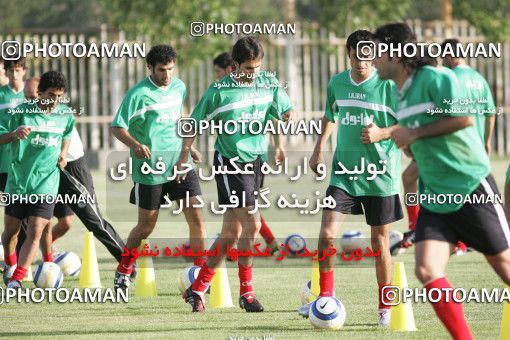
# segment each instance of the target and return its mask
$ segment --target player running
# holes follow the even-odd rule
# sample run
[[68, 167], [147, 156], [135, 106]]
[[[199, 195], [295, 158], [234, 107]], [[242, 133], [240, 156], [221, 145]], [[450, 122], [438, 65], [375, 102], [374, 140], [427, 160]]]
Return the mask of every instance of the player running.
[[[55, 203], [54, 215], [59, 220], [55, 226], [46, 228], [41, 241], [41, 249], [44, 262], [52, 262], [59, 253], [53, 243], [71, 228], [73, 217], [75, 212], [88, 230], [93, 232], [95, 236], [120, 263], [124, 249], [124, 241], [109, 222], [102, 217], [97, 202], [90, 202], [87, 198], [86, 203], [76, 202], [67, 204]], [[92, 178], [84, 154], [83, 145], [75, 126], [71, 135], [68, 151], [66, 156], [67, 164], [64, 170], [74, 178], [70, 180], [66, 175], [61, 174], [59, 189], [59, 195], [90, 197], [95, 197], [95, 193]], [[24, 93], [25, 99], [31, 101], [38, 100], [38, 86], [40, 82], [40, 77], [32, 77], [25, 82]], [[25, 239], [25, 231], [23, 225], [19, 232], [17, 249], [20, 249]], [[131, 279], [135, 277], [136, 271], [132, 272]], [[60, 104], [66, 108], [70, 110], [67, 106]]]
[[[506, 284], [510, 284], [510, 233], [503, 208], [494, 197], [500, 193], [490, 172], [489, 160], [483, 144], [477, 134], [472, 113], [463, 114], [453, 100], [460, 98], [456, 84], [443, 72], [433, 67], [425, 65], [419, 57], [389, 57], [387, 52], [375, 58], [375, 64], [382, 79], [393, 79], [399, 90], [400, 107], [397, 114], [401, 127], [391, 134], [398, 147], [409, 147], [419, 169], [419, 193], [431, 199], [422, 200], [416, 227], [416, 276], [424, 285], [426, 290], [435, 289], [452, 292], [452, 287], [444, 275], [451, 252], [460, 239], [471, 247], [483, 253], [494, 270]], [[454, 302], [451, 295], [443, 294], [438, 302], [431, 305], [454, 339], [472, 339], [461, 304]], [[379, 27], [374, 34], [376, 41], [396, 46], [416, 42], [416, 37], [406, 23], [395, 23]], [[444, 204], [439, 204], [439, 195], [457, 195], [466, 199], [461, 202], [454, 200], [443, 200]], [[488, 200], [483, 203], [471, 203], [477, 196]], [[426, 111], [435, 109], [443, 112], [437, 115]]]
[[[134, 185], [130, 197], [130, 202], [138, 206], [138, 223], [130, 232], [126, 245], [129, 250], [140, 247], [142, 239], [146, 239], [153, 231], [157, 221], [161, 204], [165, 203], [164, 196], [168, 195], [171, 201], [180, 201], [189, 198], [189, 202], [183, 202], [183, 211], [190, 229], [190, 245], [195, 250], [204, 250], [205, 224], [201, 209], [192, 207], [201, 203], [197, 197], [202, 194], [197, 176], [193, 169], [184, 181], [168, 180], [174, 175], [173, 169], [181, 153], [182, 142], [177, 133], [177, 122], [181, 115], [186, 92], [184, 82], [173, 76], [177, 55], [174, 49], [167, 45], [158, 45], [151, 48], [146, 59], [150, 75], [137, 84], [128, 91], [113, 121], [111, 130], [115, 137], [129, 147], [133, 165], [133, 176]], [[136, 257], [132, 256], [124, 256], [117, 267], [114, 282], [115, 289], [128, 289], [130, 282], [129, 278], [132, 272]], [[142, 167], [145, 162], [153, 169], [160, 169], [156, 166], [159, 161], [163, 161], [166, 169], [162, 174], [151, 173], [142, 174]], [[196, 163], [200, 161], [200, 154], [193, 150], [191, 155]], [[205, 262], [205, 258], [195, 258], [194, 265], [200, 265]]]
[[[252, 214], [248, 212], [253, 209], [260, 186], [260, 178], [261, 156], [267, 149], [265, 134], [242, 133], [239, 128], [235, 134], [218, 134], [215, 145], [214, 167], [225, 167], [230, 171], [235, 171], [232, 158], [239, 157], [238, 161], [233, 161], [239, 169], [252, 169], [254, 174], [216, 174], [215, 178], [218, 191], [218, 200], [220, 205], [231, 205], [223, 214], [223, 225], [220, 237], [216, 240], [210, 249], [215, 249], [219, 244], [221, 251], [220, 256], [208, 257], [193, 284], [183, 295], [184, 300], [191, 304], [193, 312], [205, 312], [204, 293], [207, 289], [215, 273], [215, 269], [224, 259], [227, 246], [231, 247], [237, 241], [239, 251], [253, 250], [254, 241], [260, 230], [260, 215], [258, 211]], [[220, 81], [230, 86], [219, 88], [212, 83], [190, 116], [197, 122], [204, 120], [212, 120], [225, 126], [228, 121], [237, 124], [241, 120], [257, 120], [263, 123], [269, 115], [285, 120], [293, 120], [295, 116], [289, 97], [275, 78], [259, 72], [264, 54], [262, 46], [256, 38], [251, 36], [240, 38], [233, 47], [232, 56], [237, 65], [236, 72], [228, 75]], [[243, 256], [238, 259], [238, 272], [240, 283], [240, 307], [249, 312], [262, 312], [264, 309], [256, 297], [252, 284], [253, 257]], [[183, 141], [183, 148], [180, 161], [180, 168], [184, 168], [194, 137], [185, 137]], [[239, 203], [231, 207], [236, 198]]]
[[[12, 274], [8, 284], [8, 288], [20, 288], [22, 280], [31, 264], [38, 249], [41, 236], [53, 215], [54, 205], [54, 199], [58, 192], [60, 174], [59, 167], [64, 168], [66, 164], [66, 155], [74, 123], [74, 116], [61, 110], [62, 106], [57, 105], [64, 94], [67, 84], [66, 80], [62, 73], [55, 71], [49, 71], [41, 76], [39, 87], [40, 99], [37, 103], [25, 103], [15, 108], [18, 112], [12, 115], [7, 126], [0, 124], [0, 144], [11, 143], [11, 164], [8, 169], [8, 176], [5, 192], [10, 195], [12, 200], [5, 210], [5, 227], [2, 237], [4, 253], [8, 255], [11, 265], [7, 265], [6, 271]], [[26, 239], [20, 251], [18, 260], [15, 251], [22, 218], [28, 218], [28, 223]]]
[[[235, 64], [231, 56], [228, 52], [224, 52], [216, 57], [213, 61], [214, 68], [217, 76], [217, 80], [220, 80], [231, 73], [235, 68]], [[260, 234], [266, 243], [267, 247], [271, 249], [271, 253], [274, 253], [280, 248], [271, 230], [261, 214], [260, 218], [261, 222]], [[273, 137], [275, 145], [275, 160], [277, 164], [283, 163], [286, 157], [282, 139], [277, 132]], [[268, 150], [261, 156], [263, 162], [267, 162], [268, 158]], [[263, 189], [265, 176], [261, 173], [260, 186]], [[226, 260], [231, 260], [228, 256]], [[277, 119], [269, 118], [275, 121]]]
[[[383, 303], [381, 292], [386, 286], [391, 285], [391, 255], [389, 251], [389, 236], [390, 224], [403, 218], [403, 214], [399, 196], [400, 152], [390, 137], [391, 132], [397, 127], [397, 119], [395, 114], [397, 107], [397, 92], [393, 82], [381, 80], [371, 61], [358, 59], [357, 48], [359, 42], [373, 40], [370, 31], [360, 30], [352, 33], [347, 40], [347, 48], [351, 69], [333, 76], [328, 85], [325, 115], [322, 122], [323, 130], [317, 141], [310, 163], [311, 168], [317, 171], [318, 164], [323, 163], [322, 149], [326, 146], [335, 125], [338, 124], [337, 145], [333, 160], [333, 173], [325, 196], [332, 196], [336, 202], [336, 208], [323, 210], [318, 247], [319, 252], [329, 247], [336, 237], [341, 223], [348, 214], [359, 215], [364, 214], [367, 223], [371, 228], [371, 245], [374, 252], [381, 251], [375, 262], [379, 296], [378, 308], [379, 326], [388, 326], [390, 318], [390, 307]], [[319, 263], [320, 275], [320, 296], [334, 296], [334, 257], [330, 257]], [[365, 172], [354, 178], [343, 170], [360, 167], [366, 168], [373, 165], [382, 173], [374, 177]], [[301, 307], [297, 312], [307, 318], [311, 303]]]
[[[475, 70], [467, 65], [465, 59], [458, 57], [446, 56], [443, 60], [443, 67], [438, 67], [452, 77], [456, 78], [460, 85], [458, 90], [461, 93], [457, 99], [463, 101], [463, 108], [476, 111], [475, 120], [476, 129], [488, 155], [490, 155], [491, 143], [494, 127], [496, 110], [490, 88], [486, 80]], [[408, 167], [403, 173], [402, 177], [404, 185], [405, 193], [417, 193], [417, 188], [418, 172], [416, 164], [413, 160]], [[411, 206], [406, 205], [409, 218], [409, 229], [413, 232], [407, 232], [401, 246], [408, 247], [412, 245], [414, 238], [414, 231], [419, 209], [419, 205]], [[461, 255], [467, 253], [467, 246], [460, 240], [454, 250], [454, 254]], [[442, 44], [442, 50], [445, 50], [446, 45], [452, 45], [452, 50], [456, 52], [456, 46], [461, 43], [456, 39], [447, 39]], [[432, 58], [435, 62], [437, 66], [437, 61]]]
[[[24, 81], [23, 79], [27, 71], [25, 59], [21, 57], [4, 61], [3, 64], [8, 81], [7, 85], [0, 87], [0, 125], [7, 126], [12, 115], [9, 111], [9, 109], [13, 109], [24, 101], [24, 95], [23, 91], [24, 87]], [[0, 145], [0, 191], [4, 191], [7, 180], [7, 175], [8, 169], [11, 163], [10, 158], [10, 144]]]

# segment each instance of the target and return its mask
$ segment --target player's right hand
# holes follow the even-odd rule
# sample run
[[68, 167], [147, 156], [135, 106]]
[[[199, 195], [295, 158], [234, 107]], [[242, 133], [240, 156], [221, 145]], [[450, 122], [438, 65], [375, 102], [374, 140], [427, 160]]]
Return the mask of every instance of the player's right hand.
[[[185, 164], [187, 164], [187, 160], [180, 160], [176, 163], [175, 168], [175, 170], [178, 172], [184, 172], [185, 170], [189, 168], [190, 167]], [[175, 179], [177, 183], [180, 183], [185, 180], [186, 176], [187, 176], [187, 172], [183, 173], [181, 173], [176, 176], [176, 179]]]
[[134, 150], [135, 156], [139, 159], [145, 158], [148, 159], [150, 158], [151, 154], [150, 150], [148, 146], [141, 144], [139, 144], [135, 146], [133, 150]]
[[19, 126], [15, 131], [15, 136], [19, 139], [26, 139], [28, 136], [31, 130], [31, 128], [26, 126]]
[[314, 171], [319, 177], [321, 175], [317, 172], [317, 168], [319, 164], [323, 163], [323, 159], [322, 154], [320, 151], [314, 151], [309, 161], [309, 165], [313, 172]]

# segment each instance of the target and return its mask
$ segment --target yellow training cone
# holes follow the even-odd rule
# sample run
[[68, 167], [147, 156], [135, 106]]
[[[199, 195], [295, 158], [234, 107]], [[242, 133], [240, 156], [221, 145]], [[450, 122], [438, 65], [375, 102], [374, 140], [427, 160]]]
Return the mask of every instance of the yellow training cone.
[[[503, 304], [503, 313], [501, 325], [500, 340], [510, 340], [510, 302], [506, 301]], [[510, 287], [507, 287], [507, 289], [510, 289]]]
[[391, 307], [390, 331], [416, 331], [414, 316], [411, 303], [410, 301], [405, 302], [401, 301], [401, 290], [408, 287], [408, 285], [403, 262], [396, 262], [394, 265], [393, 285], [399, 288], [396, 293], [396, 299], [390, 299], [393, 301], [399, 301], [397, 305]]
[[220, 266], [216, 270], [215, 274], [211, 282], [210, 293], [210, 302], [209, 304], [211, 308], [225, 308], [234, 307], [232, 300], [231, 292], [229, 284], [228, 276], [226, 267], [223, 261]]
[[[150, 256], [142, 256], [139, 258], [138, 269], [138, 273], [137, 277], [136, 284], [135, 296], [140, 297], [157, 296], [157, 292], [155, 274], [152, 257]], [[149, 242], [143, 240], [140, 246], [140, 250]]]
[[79, 282], [79, 286], [81, 289], [86, 288], [101, 288], [100, 278], [98, 265], [95, 247], [94, 242], [94, 237], [92, 232], [86, 232], [82, 259], [82, 265], [80, 273]]
[[320, 295], [320, 284], [319, 282], [320, 280], [319, 265], [318, 258], [314, 256], [313, 261], [312, 269], [311, 286], [311, 290], [312, 296], [311, 294], [309, 298], [313, 300], [307, 302], [311, 302], [316, 299], [314, 298]]

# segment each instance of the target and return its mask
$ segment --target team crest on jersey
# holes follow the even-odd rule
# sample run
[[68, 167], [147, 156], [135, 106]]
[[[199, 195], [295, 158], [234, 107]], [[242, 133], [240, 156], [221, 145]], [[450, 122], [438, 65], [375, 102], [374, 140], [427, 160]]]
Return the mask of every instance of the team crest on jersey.
[[265, 110], [259, 110], [257, 109], [253, 112], [249, 112], [243, 111], [241, 114], [241, 119], [246, 120], [260, 120], [265, 118], [266, 112]]
[[373, 123], [374, 119], [374, 115], [369, 115], [365, 113], [362, 113], [359, 115], [352, 114], [348, 112], [346, 112], [345, 116], [341, 119], [340, 123], [343, 125], [363, 125], [365, 126], [370, 124]]
[[60, 139], [57, 137], [50, 136], [46, 137], [42, 137], [40, 134], [36, 134], [30, 141], [31, 144], [35, 146], [54, 147], [58, 147]]
[[158, 112], [158, 116], [155, 121], [157, 122], [155, 123], [168, 123], [172, 121], [175, 121], [180, 118], [180, 112], [178, 111], [173, 111], [175, 112], [165, 113]]

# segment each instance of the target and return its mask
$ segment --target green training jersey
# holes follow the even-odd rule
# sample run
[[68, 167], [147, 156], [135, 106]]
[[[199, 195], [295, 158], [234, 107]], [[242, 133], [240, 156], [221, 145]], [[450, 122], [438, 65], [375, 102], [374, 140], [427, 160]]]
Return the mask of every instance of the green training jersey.
[[352, 196], [390, 196], [400, 193], [400, 170], [401, 154], [393, 140], [389, 139], [369, 144], [363, 144], [361, 139], [362, 129], [373, 123], [380, 128], [385, 128], [397, 124], [396, 112], [398, 105], [398, 95], [395, 84], [391, 81], [381, 80], [375, 69], [370, 77], [361, 83], [357, 83], [352, 79], [350, 69], [332, 77], [327, 88], [327, 99], [325, 113], [326, 118], [330, 121], [337, 122], [338, 128], [336, 149], [334, 153], [330, 185], [343, 189]]
[[[267, 151], [267, 140], [262, 128], [261, 133], [254, 134], [248, 129], [243, 129], [241, 125], [248, 126], [250, 121], [258, 120], [264, 127], [268, 115], [280, 119], [284, 113], [292, 109], [290, 100], [281, 83], [273, 76], [268, 75], [262, 71], [250, 84], [238, 83], [231, 74], [217, 81], [210, 86], [193, 111], [191, 117], [197, 121], [207, 120], [225, 126], [227, 131], [236, 132], [232, 134], [223, 133], [218, 134], [215, 144], [215, 148], [223, 157], [230, 158], [239, 157], [238, 162], [243, 163], [252, 162]], [[235, 125], [237, 129], [229, 127]]]
[[[0, 125], [7, 126], [11, 116], [8, 109], [13, 109], [24, 101], [24, 95], [23, 90], [16, 92], [8, 85], [4, 85], [6, 86], [0, 87]], [[0, 173], [7, 173], [10, 162], [10, 144], [0, 145]]]
[[[469, 195], [479, 186], [482, 179], [489, 175], [490, 169], [488, 157], [473, 125], [450, 134], [439, 136], [419, 139], [409, 146], [419, 168], [419, 192], [437, 199], [439, 195]], [[453, 99], [460, 98], [458, 90], [459, 86], [457, 79], [438, 69], [430, 66], [426, 66], [418, 69], [405, 83], [400, 92], [400, 105], [397, 115], [401, 125], [411, 128], [415, 128], [435, 122], [447, 116], [469, 115], [470, 113], [458, 113], [460, 108], [456, 106]], [[461, 208], [463, 204], [456, 204], [452, 199], [443, 204], [431, 200], [420, 204], [430, 211], [438, 213], [448, 213], [456, 211]], [[432, 110], [443, 113], [436, 114]]]
[[[185, 84], [180, 79], [173, 77], [171, 83], [165, 88], [157, 86], [150, 77], [146, 77], [128, 91], [113, 121], [111, 126], [125, 128], [138, 142], [147, 146], [151, 152], [151, 159], [138, 159], [133, 150], [130, 151], [133, 167], [132, 177], [134, 182], [149, 185], [156, 185], [168, 182], [168, 177], [173, 175], [173, 168], [179, 159], [182, 146], [182, 139], [177, 132], [177, 126], [183, 110], [183, 104], [186, 94]], [[146, 163], [152, 170], [146, 174], [142, 173], [142, 167]], [[164, 168], [157, 167], [158, 162], [164, 162]]]
[[485, 120], [487, 116], [495, 115], [496, 111], [495, 104], [488, 84], [482, 75], [472, 68], [466, 65], [461, 65], [453, 68], [453, 71], [456, 75], [459, 82], [464, 89], [465, 95], [463, 98], [470, 102], [463, 105], [468, 105], [469, 110], [474, 110], [473, 113], [475, 117], [476, 127], [479, 137], [485, 146]]
[[46, 114], [35, 103], [24, 103], [15, 108], [22, 113], [13, 114], [7, 126], [0, 126], [0, 134], [14, 131], [21, 126], [29, 127], [31, 131], [26, 139], [21, 139], [11, 142], [11, 163], [8, 169], [8, 177], [5, 192], [10, 194], [41, 195], [57, 195], [59, 186], [60, 174], [57, 164], [61, 149], [63, 139], [70, 139], [74, 124], [74, 116], [70, 112], [68, 107], [60, 104], [53, 112]]

